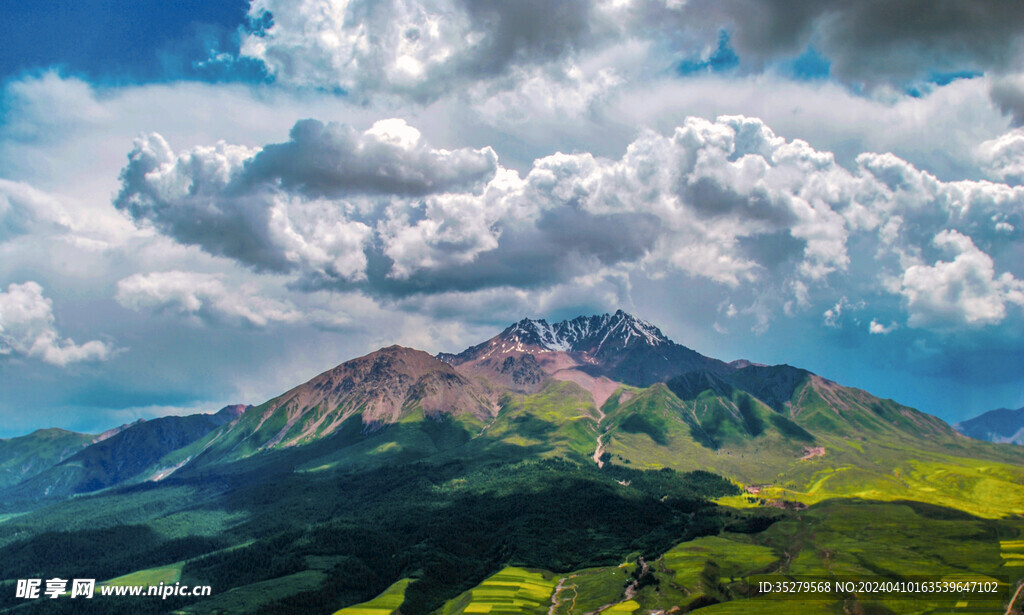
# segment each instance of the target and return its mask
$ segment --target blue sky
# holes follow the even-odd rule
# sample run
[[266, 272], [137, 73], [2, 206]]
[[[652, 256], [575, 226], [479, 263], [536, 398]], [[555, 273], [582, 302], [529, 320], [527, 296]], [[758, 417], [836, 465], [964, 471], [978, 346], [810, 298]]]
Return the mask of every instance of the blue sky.
[[998, 407], [1024, 406], [1024, 187], [1024, 10], [1003, 2], [894, 3], [611, 0], [564, 2], [472, 0], [257, 0], [250, 2], [41, 2], [0, 8], [11, 33], [0, 44], [0, 400], [0, 438], [50, 426], [94, 432], [142, 417], [215, 410], [229, 403], [259, 403], [343, 361], [395, 342], [435, 352], [463, 349], [523, 317], [555, 319], [625, 309], [656, 324], [678, 342], [717, 358], [792, 364], [955, 421]]
[[[223, 78], [202, 70], [199, 64], [209, 59], [212, 50], [237, 52], [240, 26], [246, 23], [248, 3], [244, 1], [210, 2], [195, 0], [170, 3], [162, 2], [118, 0], [67, 2], [42, 0], [34, 3], [6, 3], [0, 10], [0, 17], [11, 26], [0, 45], [0, 76], [9, 79], [24, 73], [58, 66], [65, 74], [78, 75], [97, 83], [120, 84], [160, 81], [183, 78], [214, 79]], [[234, 78], [250, 78], [249, 74], [238, 74]]]

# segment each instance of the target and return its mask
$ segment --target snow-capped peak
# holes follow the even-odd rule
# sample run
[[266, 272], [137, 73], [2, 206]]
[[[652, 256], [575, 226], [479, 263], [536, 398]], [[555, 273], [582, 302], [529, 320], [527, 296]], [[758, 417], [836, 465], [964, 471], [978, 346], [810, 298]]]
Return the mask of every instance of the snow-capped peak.
[[551, 351], [584, 351], [594, 355], [607, 348], [620, 349], [637, 344], [656, 346], [670, 342], [657, 327], [620, 310], [612, 314], [582, 316], [552, 324], [542, 319], [538, 320], [524, 319], [508, 328], [501, 336], [505, 339]]

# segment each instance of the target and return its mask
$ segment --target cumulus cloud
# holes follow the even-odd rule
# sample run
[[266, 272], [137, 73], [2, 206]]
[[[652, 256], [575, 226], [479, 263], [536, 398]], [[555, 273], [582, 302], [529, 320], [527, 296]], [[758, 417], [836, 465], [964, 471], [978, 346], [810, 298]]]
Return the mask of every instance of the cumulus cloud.
[[362, 134], [350, 126], [334, 123], [324, 124], [316, 120], [299, 120], [292, 129], [289, 142], [267, 146], [249, 160], [239, 178], [237, 189], [243, 190], [272, 183], [309, 196], [333, 197], [360, 193], [422, 195], [469, 187], [493, 174], [496, 168], [497, 156], [489, 147], [478, 150], [466, 148], [453, 151], [430, 148], [421, 138], [420, 132], [401, 119], [379, 120]]
[[364, 249], [373, 229], [360, 219], [367, 195], [416, 195], [467, 187], [487, 178], [496, 169], [496, 156], [491, 149], [432, 150], [422, 142], [418, 131], [399, 120], [382, 120], [361, 134], [346, 126], [307, 120], [296, 123], [288, 142], [255, 149], [221, 143], [211, 147], [197, 147], [176, 156], [161, 135], [152, 134], [138, 138], [121, 175], [122, 189], [113, 203], [139, 223], [148, 223], [182, 243], [198, 245], [211, 254], [230, 257], [257, 270], [279, 272], [302, 271], [312, 278], [348, 281], [364, 279], [366, 263]]
[[978, 155], [981, 164], [990, 176], [1007, 183], [1019, 185], [1024, 183], [1024, 129], [1017, 129], [991, 140], [985, 141], [979, 146]]
[[977, 248], [970, 238], [954, 230], [945, 230], [934, 236], [935, 245], [953, 255], [953, 261], [937, 261], [933, 265], [919, 264], [908, 267], [903, 274], [901, 292], [909, 314], [908, 325], [918, 327], [956, 327], [965, 325], [971, 327], [1000, 323], [1006, 316], [1008, 303], [1024, 307], [1024, 283], [1007, 271], [997, 276], [992, 258]]
[[[428, 293], [501, 286], [540, 287], [622, 262], [682, 270], [732, 285], [758, 278], [764, 269], [795, 268], [794, 274], [816, 281], [847, 264], [845, 218], [830, 206], [828, 177], [845, 173], [828, 153], [816, 152], [804, 142], [786, 142], [756, 119], [729, 117], [713, 122], [691, 118], [669, 138], [650, 132], [637, 139], [617, 162], [584, 154], [556, 154], [537, 160], [526, 176], [499, 167], [492, 150], [429, 150], [414, 129], [399, 121], [383, 120], [361, 135], [341, 126], [325, 132], [321, 124], [308, 121], [296, 125], [291, 142], [255, 150], [220, 143], [175, 155], [158, 134], [140, 139], [130, 155], [115, 206], [177, 239], [261, 270], [298, 273], [308, 288], [365, 286], [382, 294]], [[315, 129], [317, 146], [308, 145], [307, 129]], [[808, 172], [821, 176], [806, 182]]]
[[55, 319], [52, 312], [52, 302], [44, 296], [42, 287], [35, 282], [29, 281], [22, 284], [10, 284], [5, 292], [0, 291], [0, 354], [36, 358], [53, 365], [62, 366], [77, 362], [107, 360], [113, 353], [113, 348], [104, 342], [93, 340], [78, 346], [73, 340], [61, 337], [55, 326]]
[[287, 303], [266, 297], [253, 285], [232, 288], [226, 284], [223, 275], [181, 271], [167, 271], [133, 275], [118, 281], [116, 299], [123, 307], [136, 310], [148, 309], [157, 312], [172, 312], [202, 321], [265, 327], [272, 324], [310, 324], [319, 326], [336, 327], [350, 324], [346, 315], [302, 311]]
[[253, 0], [248, 13], [252, 22], [264, 25], [244, 34], [241, 56], [261, 61], [280, 83], [340, 90], [362, 101], [381, 94], [428, 102], [467, 84], [489, 84], [487, 88], [512, 91], [522, 84], [536, 88], [536, 68], [559, 69], [631, 40], [643, 40], [651, 50], [634, 68], [647, 65], [665, 71], [685, 57], [699, 56], [716, 47], [721, 32], [728, 32], [745, 70], [760, 71], [777, 61], [794, 58], [812, 46], [829, 60], [831, 76], [865, 87], [927, 81], [938, 74], [969, 74], [973, 72], [1005, 72], [1017, 66], [1024, 41], [1024, 10], [1015, 4], [994, 0], [958, 0], [937, 4], [923, 0], [884, 2], [709, 0], [670, 1], [662, 0], [583, 0], [578, 2], [429, 0]]
[[[148, 221], [175, 240], [227, 257], [257, 270], [290, 274], [296, 288], [355, 290], [386, 298], [473, 292], [490, 288], [543, 289], [611, 269], [641, 272], [652, 278], [677, 271], [730, 288], [750, 287], [790, 298], [786, 310], [791, 315], [811, 305], [814, 288], [826, 288], [851, 275], [851, 244], [877, 260], [876, 277], [855, 284], [902, 297], [913, 326], [971, 326], [1001, 322], [1004, 313], [983, 309], [974, 296], [990, 296], [973, 286], [950, 301], [929, 298], [936, 278], [948, 279], [1019, 242], [1024, 212], [1023, 187], [983, 181], [945, 182], [892, 154], [861, 154], [851, 170], [837, 163], [833, 154], [777, 135], [758, 118], [723, 116], [714, 121], [690, 117], [668, 135], [645, 131], [616, 160], [583, 153], [550, 155], [536, 160], [526, 174], [502, 167], [491, 149], [448, 151], [431, 149], [416, 129], [399, 120], [382, 120], [362, 134], [347, 127], [300, 121], [288, 143], [250, 149], [224, 144], [174, 154], [156, 134], [138, 141], [122, 174], [122, 189], [115, 204], [138, 221]], [[844, 310], [864, 308], [863, 298], [851, 295], [824, 314], [825, 325], [837, 327]], [[989, 276], [990, 283], [1005, 290], [1017, 283]], [[949, 264], [937, 260], [953, 246], [959, 255]], [[756, 299], [761, 314], [769, 303]], [[1006, 290], [999, 306], [1013, 298]]]
[[873, 224], [878, 224], [885, 248], [913, 258], [930, 257], [933, 236], [941, 229], [955, 230], [969, 237], [984, 250], [992, 249], [1020, 240], [1024, 213], [1024, 187], [983, 181], [964, 181], [942, 182], [932, 175], [891, 154], [862, 154], [857, 161], [861, 177], [870, 180], [862, 185], [864, 200], [872, 204], [869, 212]]
[[528, 0], [512, 3], [495, 0], [466, 2], [462, 0], [391, 0], [384, 2], [369, 0], [253, 0], [249, 12], [251, 20], [272, 20], [272, 25], [244, 36], [240, 55], [262, 61], [278, 81], [301, 86], [340, 88], [351, 96], [362, 97], [378, 93], [399, 95], [422, 101], [434, 99], [460, 84], [504, 74], [512, 66], [527, 66], [554, 60], [592, 43], [612, 26], [592, 0], [565, 3]]

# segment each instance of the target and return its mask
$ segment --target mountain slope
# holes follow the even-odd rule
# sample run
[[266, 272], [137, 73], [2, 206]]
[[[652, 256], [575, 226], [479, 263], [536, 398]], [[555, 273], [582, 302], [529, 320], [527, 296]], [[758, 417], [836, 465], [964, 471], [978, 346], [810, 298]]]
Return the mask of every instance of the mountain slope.
[[356, 432], [373, 432], [390, 425], [427, 418], [453, 417], [479, 428], [498, 411], [495, 394], [478, 386], [447, 364], [424, 352], [398, 346], [392, 346], [346, 362], [277, 397], [249, 410], [236, 422], [211, 434], [206, 438], [161, 462], [163, 468], [173, 468], [201, 455], [197, 462], [205, 465], [248, 457], [259, 452], [311, 444], [343, 432], [343, 427], [354, 428]]
[[135, 423], [112, 436], [78, 451], [61, 462], [7, 490], [3, 496], [10, 500], [65, 496], [94, 491], [122, 483], [136, 477], [163, 456], [204, 436], [214, 429], [234, 420], [244, 411], [245, 406], [227, 406], [215, 414], [198, 414], [187, 416], [171, 416]]
[[1001, 408], [984, 413], [976, 417], [954, 424], [954, 428], [961, 433], [972, 438], [999, 443], [1005, 443], [1024, 444], [1024, 408], [1019, 408], [1015, 410]]
[[[774, 390], [792, 389], [792, 396], [774, 408], [757, 397], [708, 372], [693, 372], [645, 389], [623, 389], [611, 397], [604, 409], [609, 419], [602, 424], [603, 451], [612, 463], [651, 468], [666, 467], [678, 470], [711, 470], [752, 486], [763, 500], [812, 503], [843, 496], [888, 501], [909, 499], [958, 508], [986, 518], [1024, 513], [1024, 458], [1017, 449], [980, 442], [962, 436], [938, 418], [860, 390], [842, 386], [810, 373], [795, 387], [786, 376]], [[768, 381], [735, 381], [755, 390], [772, 382]]]
[[96, 436], [74, 432], [56, 428], [38, 430], [25, 436], [0, 440], [0, 490], [9, 487], [38, 474], [69, 457], [96, 440]]

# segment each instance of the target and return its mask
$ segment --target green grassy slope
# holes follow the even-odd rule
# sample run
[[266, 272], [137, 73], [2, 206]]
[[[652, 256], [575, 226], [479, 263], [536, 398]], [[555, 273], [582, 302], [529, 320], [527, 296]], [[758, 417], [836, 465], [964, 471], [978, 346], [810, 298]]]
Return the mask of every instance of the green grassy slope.
[[990, 444], [965, 438], [934, 417], [854, 389], [844, 388], [809, 374], [803, 380], [786, 382], [793, 396], [785, 402], [773, 401], [778, 410], [725, 382], [705, 377], [674, 381], [644, 389], [622, 388], [605, 403], [604, 449], [613, 461], [643, 468], [703, 469], [718, 472], [758, 489], [757, 500], [813, 503], [840, 496], [890, 501], [907, 499], [953, 507], [988, 518], [1024, 513], [1024, 455], [1017, 447]]
[[583, 461], [587, 459], [594, 453], [598, 431], [598, 414], [590, 394], [575, 383], [554, 381], [550, 383], [537, 394], [526, 396], [509, 396], [495, 420], [488, 425], [483, 433], [487, 440], [528, 449], [533, 447], [541, 457], [561, 456]]
[[0, 440], [0, 489], [7, 488], [42, 472], [74, 454], [90, 444], [95, 439], [95, 435], [78, 433], [56, 428], [38, 430], [25, 436]]

